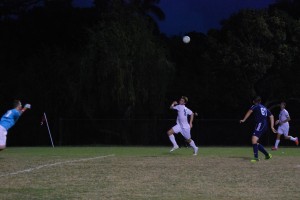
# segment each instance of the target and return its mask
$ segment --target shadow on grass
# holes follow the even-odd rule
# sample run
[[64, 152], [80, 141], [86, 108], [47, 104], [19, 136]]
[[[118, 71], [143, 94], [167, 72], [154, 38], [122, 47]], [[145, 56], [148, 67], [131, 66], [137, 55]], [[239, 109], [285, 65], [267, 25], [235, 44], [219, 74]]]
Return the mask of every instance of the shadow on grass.
[[234, 156], [231, 156], [227, 158], [231, 158], [244, 160], [250, 160], [251, 158], [250, 157], [246, 157]]

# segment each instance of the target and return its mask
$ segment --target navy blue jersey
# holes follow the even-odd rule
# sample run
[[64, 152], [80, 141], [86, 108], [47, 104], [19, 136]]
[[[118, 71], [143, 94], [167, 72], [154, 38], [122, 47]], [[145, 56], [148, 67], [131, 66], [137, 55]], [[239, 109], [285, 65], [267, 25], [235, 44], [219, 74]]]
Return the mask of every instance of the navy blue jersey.
[[252, 110], [254, 115], [254, 119], [255, 123], [262, 123], [267, 122], [267, 118], [271, 116], [272, 114], [266, 107], [261, 104], [257, 104], [259, 105], [254, 105], [249, 109]]

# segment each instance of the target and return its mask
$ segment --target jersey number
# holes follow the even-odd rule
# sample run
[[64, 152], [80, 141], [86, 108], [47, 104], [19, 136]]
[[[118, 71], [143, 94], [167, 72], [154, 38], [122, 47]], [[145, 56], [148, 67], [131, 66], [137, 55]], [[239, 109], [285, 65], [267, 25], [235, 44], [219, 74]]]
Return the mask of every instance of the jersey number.
[[12, 111], [8, 111], [5, 116], [5, 117], [9, 117], [12, 113]]
[[267, 116], [267, 109], [265, 108], [261, 108], [261, 113], [263, 116]]

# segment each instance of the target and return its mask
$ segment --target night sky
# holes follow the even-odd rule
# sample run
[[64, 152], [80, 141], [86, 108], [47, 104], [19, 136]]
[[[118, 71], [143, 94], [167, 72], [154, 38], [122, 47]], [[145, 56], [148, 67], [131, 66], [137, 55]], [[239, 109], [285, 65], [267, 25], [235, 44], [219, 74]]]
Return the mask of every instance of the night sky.
[[201, 32], [206, 33], [209, 29], [214, 28], [220, 28], [220, 22], [221, 20], [229, 18], [230, 15], [236, 12], [241, 9], [251, 8], [252, 9], [265, 8], [269, 5], [275, 2], [277, 0], [161, 0], [160, 6], [165, 13], [166, 17], [165, 21], [159, 23], [160, 28], [162, 32], [166, 33], [167, 35], [182, 34], [193, 31]]
[[[220, 21], [228, 18], [232, 14], [236, 12], [241, 9], [249, 8], [254, 9], [266, 8], [277, 0], [161, 0], [159, 6], [164, 12], [166, 16], [165, 20], [158, 23], [162, 32], [168, 35], [182, 35], [188, 32], [196, 31], [206, 33], [209, 29], [214, 28], [220, 28]], [[92, 5], [93, 0], [74, 0], [74, 5], [77, 6], [83, 7]]]

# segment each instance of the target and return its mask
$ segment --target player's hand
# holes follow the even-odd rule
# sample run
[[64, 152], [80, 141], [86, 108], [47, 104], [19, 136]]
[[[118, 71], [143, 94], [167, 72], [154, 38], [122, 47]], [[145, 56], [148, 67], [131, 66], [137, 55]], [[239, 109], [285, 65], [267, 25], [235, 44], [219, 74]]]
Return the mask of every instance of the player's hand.
[[273, 127], [271, 127], [273, 133], [277, 133], [276, 129]]
[[174, 106], [178, 104], [177, 101], [175, 101], [172, 103]]
[[190, 124], [190, 128], [194, 127], [193, 126], [193, 124]]
[[244, 120], [240, 120], [240, 123], [244, 123], [246, 121]]
[[31, 104], [26, 104], [24, 107], [24, 108], [31, 109]]

